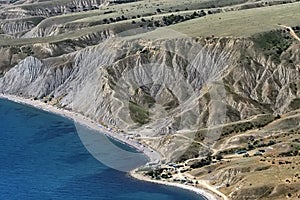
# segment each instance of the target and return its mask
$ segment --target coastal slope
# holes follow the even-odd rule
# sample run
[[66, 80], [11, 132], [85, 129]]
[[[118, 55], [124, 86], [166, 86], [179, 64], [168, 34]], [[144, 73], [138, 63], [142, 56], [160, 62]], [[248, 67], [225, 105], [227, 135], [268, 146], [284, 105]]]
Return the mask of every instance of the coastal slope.
[[[300, 30], [296, 20], [291, 19], [292, 8], [300, 8], [300, 3], [292, 1], [273, 1], [267, 2], [238, 1], [229, 5], [226, 1], [214, 2], [214, 7], [204, 2], [191, 1], [186, 8], [180, 3], [172, 4], [166, 0], [160, 4], [160, 8], [146, 6], [145, 1], [116, 3], [95, 1], [82, 1], [84, 8], [77, 5], [71, 10], [67, 0], [62, 2], [64, 10], [58, 10], [56, 6], [46, 1], [41, 5], [47, 5], [48, 9], [40, 10], [41, 3], [5, 5], [1, 15], [3, 19], [0, 46], [0, 92], [7, 95], [13, 95], [37, 101], [82, 115], [117, 134], [125, 134], [127, 139], [132, 139], [139, 144], [157, 151], [162, 158], [137, 171], [149, 179], [177, 182], [200, 187], [209, 183], [226, 195], [231, 199], [266, 199], [299, 198], [299, 191], [299, 123], [300, 95], [299, 90], [300, 56], [299, 52], [300, 42], [294, 38]], [[263, 17], [272, 14], [274, 9], [278, 14], [275, 18]], [[138, 8], [143, 8], [144, 16], [138, 16]], [[247, 16], [256, 22], [238, 19]], [[295, 18], [300, 18], [300, 14], [295, 14]], [[194, 11], [195, 5], [201, 8]], [[231, 32], [225, 30], [232, 26]]]

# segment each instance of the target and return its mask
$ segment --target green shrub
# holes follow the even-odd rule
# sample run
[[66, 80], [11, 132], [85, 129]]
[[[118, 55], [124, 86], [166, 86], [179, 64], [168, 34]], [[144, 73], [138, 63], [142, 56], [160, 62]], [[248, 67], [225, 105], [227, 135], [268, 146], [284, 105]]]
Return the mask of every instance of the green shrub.
[[291, 44], [292, 43], [291, 38], [281, 31], [275, 30], [277, 31], [272, 31], [259, 34], [255, 35], [252, 39], [254, 42], [255, 46], [261, 50], [266, 56], [270, 56], [274, 62], [279, 63], [280, 63], [280, 56]]

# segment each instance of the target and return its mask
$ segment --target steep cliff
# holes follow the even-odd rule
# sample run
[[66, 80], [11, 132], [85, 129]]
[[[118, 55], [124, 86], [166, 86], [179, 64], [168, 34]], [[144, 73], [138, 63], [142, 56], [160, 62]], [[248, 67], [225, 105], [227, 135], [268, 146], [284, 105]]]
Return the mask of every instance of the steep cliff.
[[[79, 112], [107, 126], [120, 128], [128, 132], [139, 132], [144, 133], [144, 137], [153, 137], [160, 136], [168, 140], [172, 137], [188, 130], [193, 131], [222, 124], [246, 119], [259, 114], [282, 114], [295, 109], [300, 108], [298, 102], [299, 97], [298, 84], [299, 71], [298, 44], [291, 44], [280, 55], [280, 63], [262, 52], [251, 39], [228, 39], [224, 38], [196, 39], [190, 39], [186, 38], [153, 40], [144, 38], [136, 39], [127, 37], [107, 40], [95, 46], [87, 47], [81, 50], [55, 57], [41, 59], [31, 56], [27, 57], [18, 64], [7, 71], [3, 70], [4, 74], [0, 81], [0, 92], [20, 95], [28, 98], [49, 99], [58, 106]], [[171, 151], [177, 145], [169, 145], [165, 142], [148, 142], [159, 150], [169, 159], [177, 159], [175, 150]]]

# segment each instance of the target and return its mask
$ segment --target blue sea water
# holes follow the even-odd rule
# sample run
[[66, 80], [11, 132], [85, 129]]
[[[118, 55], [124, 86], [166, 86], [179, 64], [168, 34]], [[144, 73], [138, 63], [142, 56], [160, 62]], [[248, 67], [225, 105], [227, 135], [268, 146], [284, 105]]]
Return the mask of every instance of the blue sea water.
[[[0, 191], [0, 200], [24, 200], [28, 199], [41, 200], [72, 200], [76, 199], [85, 200], [93, 199], [110, 200], [200, 200], [204, 198], [191, 192], [173, 187], [164, 186], [141, 181], [129, 177], [127, 173], [115, 170], [106, 166], [93, 157], [82, 144], [78, 135], [73, 121], [69, 119], [28, 106], [15, 103], [4, 99], [0, 99]], [[145, 158], [137, 158], [140, 160], [135, 163], [145, 162]], [[130, 148], [121, 144], [117, 144], [125, 149]]]

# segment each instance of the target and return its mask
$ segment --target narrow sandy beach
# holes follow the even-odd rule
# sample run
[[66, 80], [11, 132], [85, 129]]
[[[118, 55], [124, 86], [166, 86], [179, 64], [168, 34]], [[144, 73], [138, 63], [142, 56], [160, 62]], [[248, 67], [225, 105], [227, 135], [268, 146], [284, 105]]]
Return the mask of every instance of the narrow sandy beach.
[[206, 189], [200, 189], [200, 188], [189, 185], [187, 185], [179, 183], [171, 182], [156, 180], [151, 179], [144, 176], [139, 173], [136, 172], [136, 170], [134, 170], [130, 172], [130, 175], [135, 178], [141, 180], [157, 184], [161, 184], [170, 186], [174, 187], [178, 187], [187, 190], [192, 191], [202, 196], [206, 199], [211, 200], [220, 200], [222, 199], [227, 200], [227, 198], [224, 198], [223, 195], [224, 194], [216, 195], [220, 193], [219, 192], [213, 193], [209, 188], [204, 185], [203, 185], [204, 187], [202, 188], [208, 188]]
[[[149, 158], [149, 162], [157, 162], [161, 160], [162, 156], [156, 151], [146, 146], [142, 145], [136, 140], [131, 140], [127, 139], [125, 134], [113, 132], [113, 131], [106, 128], [90, 119], [80, 114], [53, 106], [42, 102], [37, 100], [26, 99], [18, 96], [12, 95], [0, 94], [0, 98], [10, 100], [19, 103], [28, 105], [49, 112], [57, 114], [70, 119], [74, 120], [74, 122], [78, 123], [94, 130], [96, 130], [116, 140], [126, 144], [134, 148], [143, 153]], [[135, 172], [136, 170], [130, 172], [131, 176], [137, 179], [154, 183], [158, 184], [162, 184], [175, 187], [179, 187], [183, 189], [192, 191], [205, 197], [205, 198], [210, 200], [225, 199], [221, 197], [218, 191], [211, 188], [205, 187], [207, 190], [202, 189], [188, 185], [177, 183], [162, 181], [153, 180]]]

